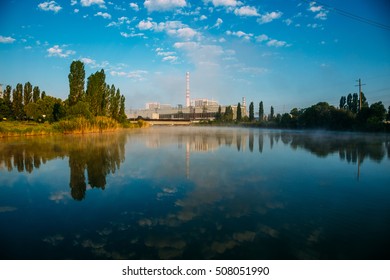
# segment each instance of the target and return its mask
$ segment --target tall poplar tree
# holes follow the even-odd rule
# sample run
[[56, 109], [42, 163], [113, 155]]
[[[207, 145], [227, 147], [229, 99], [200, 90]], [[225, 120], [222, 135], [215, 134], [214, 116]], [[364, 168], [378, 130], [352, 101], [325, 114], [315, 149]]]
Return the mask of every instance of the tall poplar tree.
[[40, 98], [40, 90], [38, 86], [35, 86], [33, 89], [33, 94], [32, 98], [34, 103], [36, 103]]
[[120, 122], [124, 122], [127, 118], [125, 111], [125, 99], [124, 95], [121, 95], [120, 100], [119, 118], [119, 120]]
[[252, 101], [249, 106], [249, 121], [253, 121], [254, 119], [254, 105]]
[[22, 119], [24, 115], [23, 106], [23, 85], [20, 83], [19, 82], [14, 90], [13, 89], [12, 104], [13, 114], [15, 118], [20, 120]]
[[30, 82], [26, 82], [28, 83], [25, 83], [24, 88], [24, 97], [23, 95], [24, 102], [24, 106], [28, 105], [32, 100], [32, 90], [33, 92], [32, 86]]
[[69, 90], [70, 88], [68, 99], [70, 107], [71, 106], [75, 105], [78, 101], [82, 100], [83, 96], [84, 96], [85, 76], [84, 63], [78, 60], [77, 61], [73, 61], [70, 66], [70, 72], [68, 76], [69, 82]]
[[87, 82], [86, 98], [88, 103], [90, 104], [90, 109], [92, 114], [96, 116], [101, 116], [105, 114], [106, 107], [107, 103], [106, 101], [106, 97], [107, 90], [106, 92], [105, 74], [103, 69], [100, 70], [102, 71], [98, 71], [88, 77]]
[[264, 109], [263, 102], [262, 100], [259, 104], [259, 121], [262, 121], [264, 118]]
[[241, 105], [240, 102], [237, 104], [237, 113], [236, 120], [239, 121], [242, 119]]

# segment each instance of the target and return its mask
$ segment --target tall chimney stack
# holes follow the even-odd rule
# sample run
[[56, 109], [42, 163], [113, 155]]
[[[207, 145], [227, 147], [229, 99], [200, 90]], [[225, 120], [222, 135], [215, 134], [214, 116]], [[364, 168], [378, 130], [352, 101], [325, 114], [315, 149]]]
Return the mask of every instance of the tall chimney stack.
[[186, 72], [186, 107], [190, 107], [190, 79], [189, 72]]

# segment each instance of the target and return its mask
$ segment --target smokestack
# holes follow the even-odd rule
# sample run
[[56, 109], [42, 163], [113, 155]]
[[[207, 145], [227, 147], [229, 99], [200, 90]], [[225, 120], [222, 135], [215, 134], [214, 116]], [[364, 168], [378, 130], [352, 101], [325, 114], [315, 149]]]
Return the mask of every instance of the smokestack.
[[190, 79], [189, 72], [186, 72], [186, 107], [190, 107]]

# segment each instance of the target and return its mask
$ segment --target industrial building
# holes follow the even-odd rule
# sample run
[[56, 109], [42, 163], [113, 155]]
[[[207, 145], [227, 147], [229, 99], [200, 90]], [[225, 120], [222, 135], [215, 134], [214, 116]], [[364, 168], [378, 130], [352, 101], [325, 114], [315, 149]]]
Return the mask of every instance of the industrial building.
[[[144, 119], [177, 120], [213, 120], [218, 112], [220, 106], [222, 115], [228, 106], [220, 105], [217, 101], [203, 98], [190, 99], [190, 76], [189, 72], [186, 72], [186, 81], [185, 102], [186, 106], [179, 105], [175, 107], [168, 104], [161, 104], [157, 102], [146, 103], [145, 109], [131, 110], [128, 116], [131, 119], [135, 119], [140, 117]], [[243, 98], [241, 105], [241, 111], [243, 117], [247, 115], [245, 98]], [[236, 119], [237, 105], [230, 105], [233, 110], [233, 118]]]

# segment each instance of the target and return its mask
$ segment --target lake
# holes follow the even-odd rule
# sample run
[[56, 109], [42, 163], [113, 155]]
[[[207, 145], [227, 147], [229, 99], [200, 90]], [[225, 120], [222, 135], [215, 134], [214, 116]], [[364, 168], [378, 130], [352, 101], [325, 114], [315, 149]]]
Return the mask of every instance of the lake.
[[390, 135], [311, 131], [292, 131], [243, 128], [190, 127], [153, 127], [113, 133], [0, 139], [0, 259], [390, 259]]

